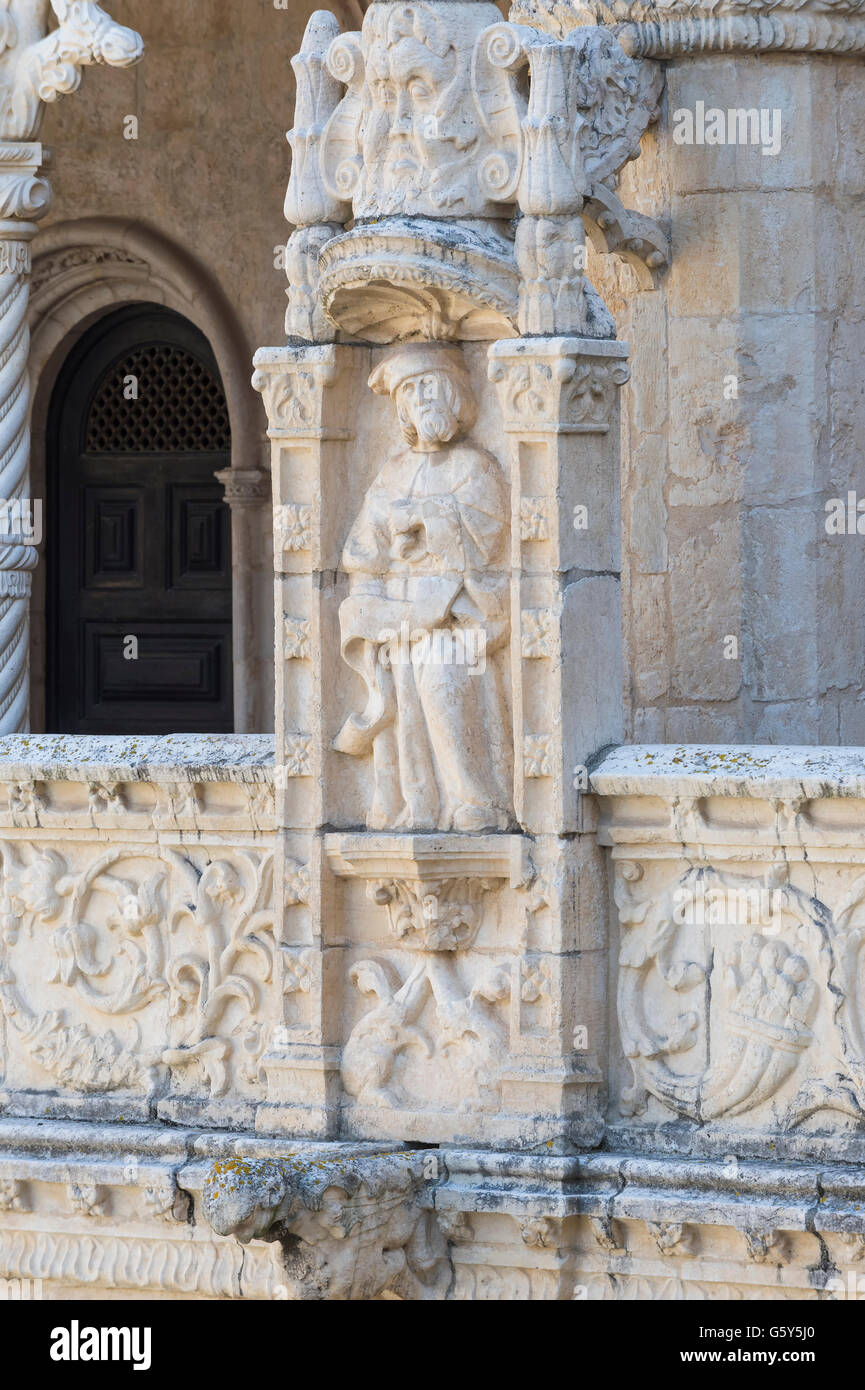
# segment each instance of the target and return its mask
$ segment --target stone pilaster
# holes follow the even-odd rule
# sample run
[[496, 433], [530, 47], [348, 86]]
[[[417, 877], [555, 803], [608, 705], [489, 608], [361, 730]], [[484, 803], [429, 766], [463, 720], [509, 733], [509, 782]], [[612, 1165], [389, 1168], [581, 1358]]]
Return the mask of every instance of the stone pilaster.
[[[512, 582], [511, 673], [513, 694], [515, 811], [523, 831], [529, 834], [522, 984], [512, 997], [516, 1049], [523, 1059], [515, 1074], [530, 1075], [552, 1109], [569, 1110], [567, 1092], [600, 1080], [605, 1041], [604, 994], [606, 943], [602, 861], [593, 835], [594, 817], [586, 770], [600, 749], [622, 741], [622, 683], [619, 394], [628, 377], [627, 346], [616, 341], [560, 337], [542, 337], [496, 342], [489, 352], [489, 376], [497, 386], [510, 458], [512, 510], [511, 540]], [[543, 1027], [537, 1003], [542, 980], [554, 1005]], [[585, 1116], [581, 1135], [589, 1142], [590, 1125]]]
[[330, 875], [323, 850], [322, 827], [333, 812], [334, 768], [326, 715], [333, 698], [339, 652], [333, 577], [340, 553], [335, 494], [347, 466], [348, 449], [353, 439], [350, 391], [353, 364], [365, 351], [331, 344], [309, 344], [262, 350], [256, 357], [253, 384], [263, 395], [272, 450], [273, 538], [275, 580], [276, 728], [276, 807], [282, 842], [276, 865], [276, 896], [284, 910], [281, 959], [286, 1019], [263, 1063], [268, 1077], [268, 1112], [259, 1127], [325, 1137], [334, 1132], [339, 1086], [338, 1060], [340, 989], [334, 953], [338, 939], [329, 907]]
[[[400, 9], [373, 3], [360, 33], [338, 34], [331, 19], [313, 16], [294, 66], [299, 86], [288, 197], [289, 345], [259, 352], [255, 383], [265, 397], [273, 455], [277, 635], [277, 789], [283, 848], [276, 893], [284, 908], [285, 1027], [265, 1058], [271, 1106], [263, 1124], [297, 1134], [507, 1146], [595, 1144], [601, 1139], [606, 905], [600, 861], [583, 795], [592, 756], [621, 737], [618, 391], [628, 374], [610, 313], [586, 276], [583, 222], [614, 208], [621, 239], [641, 262], [666, 255], [662, 231], [628, 212], [614, 195], [617, 171], [634, 156], [661, 94], [657, 67], [631, 61], [601, 28], [558, 43], [536, 28], [503, 24], [495, 5], [457, 0], [418, 11], [410, 38]], [[406, 45], [426, 82], [405, 79]], [[330, 342], [341, 333], [364, 340], [366, 347]], [[600, 75], [617, 72], [619, 97]]]
[[234, 639], [234, 717], [236, 732], [252, 732], [255, 728], [256, 690], [262, 678], [257, 650], [256, 621], [257, 616], [256, 597], [258, 586], [256, 576], [269, 561], [266, 556], [262, 559], [259, 549], [261, 531], [271, 499], [271, 481], [261, 469], [238, 468], [221, 469], [215, 476], [224, 489], [225, 500], [231, 511], [232, 600]]

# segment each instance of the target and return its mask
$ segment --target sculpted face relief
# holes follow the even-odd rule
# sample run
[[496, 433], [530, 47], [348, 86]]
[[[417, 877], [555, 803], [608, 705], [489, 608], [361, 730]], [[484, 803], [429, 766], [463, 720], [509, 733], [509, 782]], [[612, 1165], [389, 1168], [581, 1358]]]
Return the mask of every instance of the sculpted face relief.
[[367, 82], [361, 140], [366, 187], [376, 192], [380, 212], [421, 211], [448, 213], [463, 195], [455, 174], [467, 163], [478, 138], [474, 120], [466, 120], [464, 96], [469, 80], [467, 48], [460, 57], [447, 17], [426, 5], [387, 5], [370, 12], [364, 32]]

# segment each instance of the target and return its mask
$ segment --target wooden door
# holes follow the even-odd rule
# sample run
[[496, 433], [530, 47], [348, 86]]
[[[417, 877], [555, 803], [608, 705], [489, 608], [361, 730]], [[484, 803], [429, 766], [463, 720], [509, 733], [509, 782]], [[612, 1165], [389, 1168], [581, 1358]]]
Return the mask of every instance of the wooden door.
[[230, 430], [225, 399], [215, 360], [204, 337], [186, 320], [157, 306], [139, 305], [102, 318], [77, 344], [61, 373], [50, 407], [48, 434], [48, 623], [47, 710], [49, 731], [106, 734], [230, 731], [233, 727], [230, 512], [214, 473], [230, 465]]

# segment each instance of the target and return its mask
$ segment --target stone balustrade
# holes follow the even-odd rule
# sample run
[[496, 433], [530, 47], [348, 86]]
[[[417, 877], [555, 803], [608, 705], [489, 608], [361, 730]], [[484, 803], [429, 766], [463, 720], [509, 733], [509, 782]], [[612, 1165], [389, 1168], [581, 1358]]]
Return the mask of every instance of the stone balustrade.
[[104, 738], [10, 735], [0, 744], [0, 855], [2, 859], [0, 987], [6, 1026], [2, 1057], [4, 1112], [70, 1118], [250, 1125], [264, 1093], [257, 1070], [271, 1031], [282, 1022], [280, 946], [273, 891], [273, 740], [263, 736], [199, 736]]

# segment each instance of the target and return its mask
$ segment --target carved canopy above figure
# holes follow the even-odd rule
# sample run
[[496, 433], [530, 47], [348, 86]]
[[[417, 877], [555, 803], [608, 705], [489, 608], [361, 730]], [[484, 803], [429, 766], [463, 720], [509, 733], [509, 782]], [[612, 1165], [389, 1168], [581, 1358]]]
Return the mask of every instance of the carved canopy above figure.
[[[662, 77], [656, 66], [628, 58], [607, 30], [583, 27], [559, 40], [537, 28], [502, 22], [498, 8], [485, 0], [455, 0], [447, 5], [372, 4], [359, 33], [340, 34], [334, 17], [322, 11], [312, 16], [294, 64], [298, 88], [295, 126], [289, 137], [295, 156], [284, 211], [296, 229], [288, 244], [289, 300], [287, 331], [294, 337], [324, 342], [340, 330], [378, 343], [410, 338], [471, 340], [559, 332], [601, 338], [616, 336], [608, 311], [582, 273], [584, 236], [581, 218], [618, 229], [615, 247], [657, 268], [669, 258], [665, 236], [650, 220], [625, 211], [614, 192], [618, 171], [639, 152], [640, 138], [657, 109]], [[521, 217], [514, 242], [513, 216]]]

